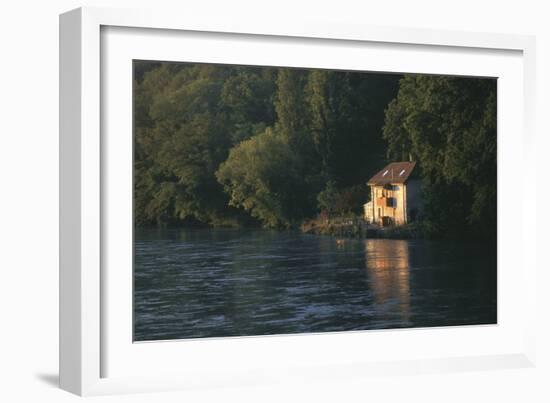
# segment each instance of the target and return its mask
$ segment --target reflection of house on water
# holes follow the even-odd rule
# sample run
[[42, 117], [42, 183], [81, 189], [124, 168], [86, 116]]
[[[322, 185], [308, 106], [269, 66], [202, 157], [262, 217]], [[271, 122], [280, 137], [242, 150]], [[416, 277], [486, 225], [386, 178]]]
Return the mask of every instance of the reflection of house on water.
[[365, 245], [366, 267], [371, 289], [374, 295], [375, 304], [382, 309], [381, 313], [385, 316], [384, 320], [391, 320], [393, 326], [410, 326], [410, 296], [409, 273], [409, 253], [407, 241], [397, 240], [375, 239], [369, 239], [364, 241]]

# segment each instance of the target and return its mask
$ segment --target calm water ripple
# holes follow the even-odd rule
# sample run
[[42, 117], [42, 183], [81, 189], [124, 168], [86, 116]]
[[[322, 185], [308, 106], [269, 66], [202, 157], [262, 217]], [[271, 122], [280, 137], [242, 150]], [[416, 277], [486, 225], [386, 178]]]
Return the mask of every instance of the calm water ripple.
[[134, 265], [134, 337], [136, 341], [210, 337], [437, 326], [496, 323], [496, 255], [477, 245], [417, 240], [346, 240], [337, 243], [335, 238], [296, 233], [255, 230], [186, 229], [182, 230], [141, 230], [136, 233]]

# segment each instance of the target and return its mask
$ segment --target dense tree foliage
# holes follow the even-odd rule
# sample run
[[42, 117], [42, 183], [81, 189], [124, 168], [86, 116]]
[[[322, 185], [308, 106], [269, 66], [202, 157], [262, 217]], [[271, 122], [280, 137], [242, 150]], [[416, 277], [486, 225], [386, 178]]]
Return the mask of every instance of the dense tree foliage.
[[231, 150], [227, 161], [222, 164], [217, 172], [217, 178], [223, 184], [230, 197], [230, 205], [244, 209], [267, 226], [272, 227], [289, 227], [311, 214], [303, 209], [308, 207], [308, 194], [302, 190], [308, 187], [303, 174], [304, 170], [303, 161], [292, 149], [287, 138], [280, 132], [267, 128], [264, 132], [242, 142]]
[[234, 220], [242, 213], [228, 206], [228, 198], [215, 176], [216, 170], [227, 157], [230, 147], [255, 134], [259, 130], [274, 123], [274, 74], [272, 70], [208, 65], [195, 65], [163, 63], [144, 74], [142, 80], [135, 82], [135, 213], [137, 225], [188, 223], [222, 224], [229, 220]]
[[387, 162], [414, 159], [418, 163], [426, 203], [425, 220], [434, 234], [454, 236], [476, 228], [476, 233], [495, 234], [496, 220], [496, 80], [434, 76], [377, 74], [326, 70], [147, 62], [136, 62], [134, 66], [134, 160], [135, 216], [137, 225], [232, 225], [257, 224], [275, 228], [292, 227], [322, 211], [329, 214], [357, 214], [369, 196], [365, 182]]
[[486, 237], [496, 237], [496, 178], [497, 172], [496, 157], [497, 147], [496, 102], [496, 80], [417, 75], [409, 75], [400, 80], [399, 93], [387, 108], [384, 130], [384, 137], [388, 143], [388, 158], [394, 160], [411, 158], [417, 161], [423, 182], [423, 194], [426, 201], [425, 219], [432, 227], [433, 232], [439, 236], [480, 235]]
[[[360, 210], [366, 196], [365, 180], [384, 160], [385, 146], [381, 138], [384, 108], [396, 93], [398, 77], [389, 75], [369, 75], [358, 73], [313, 70], [279, 69], [277, 75], [275, 105], [277, 120], [272, 131], [266, 132], [264, 141], [250, 141], [236, 146], [219, 172], [219, 178], [232, 198], [232, 205], [241, 207], [269, 226], [289, 227], [328, 208], [325, 196], [329, 190], [336, 193], [338, 202], [331, 210], [343, 211]], [[294, 159], [279, 160], [284, 153], [268, 152], [268, 137], [292, 154]], [[287, 173], [278, 173], [277, 188], [266, 185], [273, 184], [273, 176], [267, 176], [266, 172], [274, 173], [288, 162]], [[261, 151], [266, 160], [261, 162], [264, 169], [259, 169], [257, 158], [250, 157], [252, 150]], [[258, 194], [264, 202], [267, 192], [278, 201], [276, 209], [274, 203], [259, 203]], [[361, 201], [350, 196], [357, 195], [357, 186], [363, 189]], [[244, 173], [254, 171], [254, 178], [250, 173], [245, 178]]]
[[381, 135], [385, 107], [396, 95], [399, 76], [315, 70], [188, 64], [135, 62], [135, 199], [136, 221], [137, 225], [166, 225], [197, 224], [216, 225], [239, 224], [251, 218], [267, 227], [290, 227], [319, 212], [318, 194], [331, 182], [338, 191], [350, 193], [345, 189], [364, 185], [365, 178], [385, 160], [385, 147]]

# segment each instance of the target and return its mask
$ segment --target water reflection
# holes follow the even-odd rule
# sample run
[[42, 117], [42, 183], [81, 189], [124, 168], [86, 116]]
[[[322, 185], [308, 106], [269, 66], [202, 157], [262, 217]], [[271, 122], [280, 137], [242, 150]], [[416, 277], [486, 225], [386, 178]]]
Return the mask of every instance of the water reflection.
[[134, 340], [148, 340], [335, 331], [496, 323], [496, 255], [482, 246], [426, 241], [337, 239], [291, 232], [232, 230], [206, 230], [182, 230], [144, 231], [136, 233], [134, 275]]
[[401, 240], [376, 240], [364, 240], [365, 258], [365, 263], [370, 284], [374, 297], [375, 302], [381, 306], [386, 306], [386, 312], [389, 314], [396, 314], [400, 316], [400, 321], [405, 324], [410, 324], [410, 288], [409, 245], [407, 241]]

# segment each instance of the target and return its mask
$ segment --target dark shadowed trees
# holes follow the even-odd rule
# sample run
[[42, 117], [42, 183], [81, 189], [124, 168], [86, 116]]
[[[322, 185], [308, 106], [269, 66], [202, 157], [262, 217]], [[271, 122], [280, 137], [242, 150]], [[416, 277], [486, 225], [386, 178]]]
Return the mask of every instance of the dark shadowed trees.
[[136, 225], [238, 225], [259, 223], [267, 227], [288, 228], [318, 214], [321, 210], [337, 214], [359, 213], [368, 196], [366, 180], [389, 161], [414, 159], [418, 162], [426, 201], [426, 217], [434, 233], [456, 236], [472, 230], [485, 235], [495, 233], [496, 217], [496, 80], [433, 76], [380, 74], [326, 70], [174, 63], [134, 62], [134, 201]]
[[404, 159], [410, 156], [418, 162], [423, 181], [423, 193], [426, 199], [426, 217], [433, 226], [434, 231], [440, 235], [474, 234], [486, 237], [496, 237], [496, 176], [497, 172], [496, 157], [497, 147], [496, 104], [496, 80], [438, 76], [408, 75], [400, 81], [398, 97], [390, 103], [386, 113], [384, 137], [388, 144], [388, 155], [390, 159]]
[[136, 221], [138, 225], [156, 224], [165, 225], [192, 222], [211, 224], [224, 223], [242, 214], [228, 206], [228, 197], [214, 175], [219, 166], [227, 157], [230, 148], [241, 141], [252, 136], [260, 129], [273, 124], [274, 112], [272, 101], [274, 89], [272, 70], [209, 65], [163, 63], [157, 67], [144, 73], [142, 82], [135, 82], [135, 196]]

